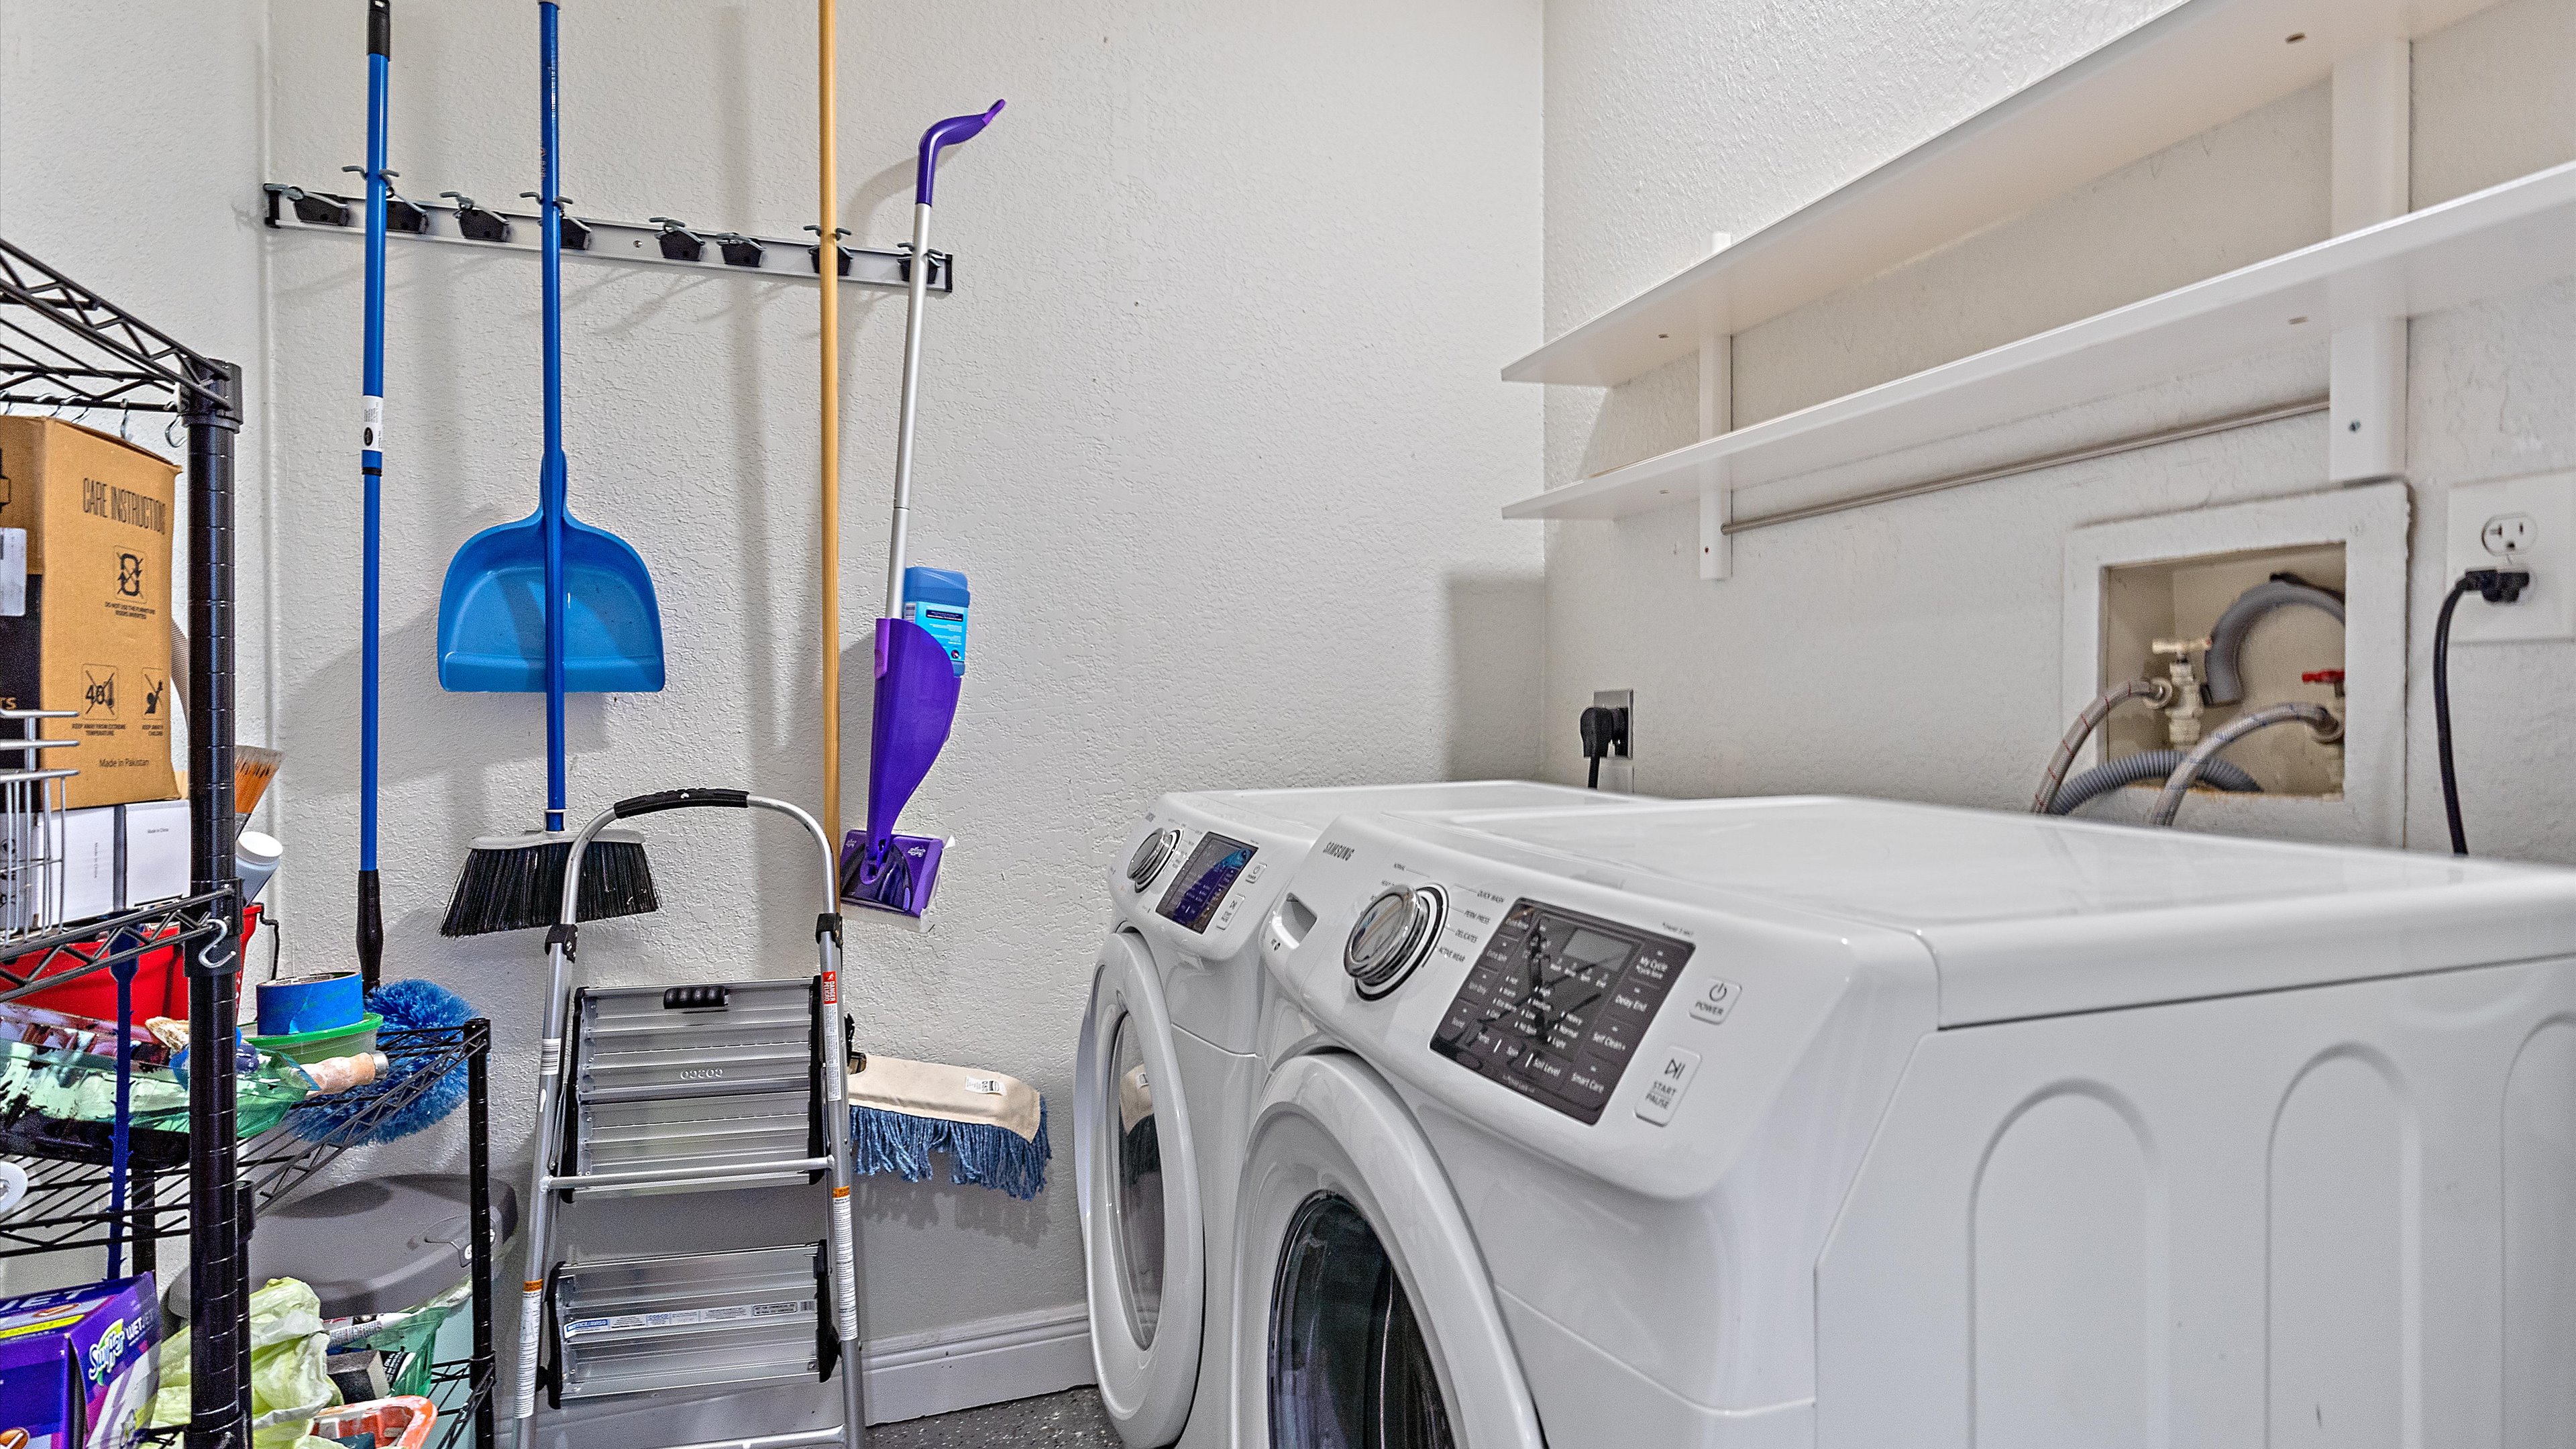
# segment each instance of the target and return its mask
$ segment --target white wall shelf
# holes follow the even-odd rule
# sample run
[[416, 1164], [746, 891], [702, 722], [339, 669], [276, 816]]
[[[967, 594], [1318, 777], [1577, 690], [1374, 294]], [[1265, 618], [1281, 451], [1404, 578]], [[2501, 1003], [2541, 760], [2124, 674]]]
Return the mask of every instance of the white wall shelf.
[[1698, 350], [1703, 337], [1729, 337], [2058, 196], [2252, 110], [2328, 79], [2338, 63], [2387, 41], [2413, 39], [2489, 7], [2495, 0], [2186, 0], [2173, 9], [1959, 125], [1571, 331], [1502, 370], [1504, 380], [1612, 386]]
[[2108, 396], [2237, 359], [2316, 341], [2353, 326], [2445, 310], [2576, 274], [2576, 163], [2569, 163], [1887, 383], [1729, 432], [1512, 503], [1504, 516], [1518, 519], [1617, 518], [1698, 500], [1703, 482], [1739, 489], [1948, 438]]

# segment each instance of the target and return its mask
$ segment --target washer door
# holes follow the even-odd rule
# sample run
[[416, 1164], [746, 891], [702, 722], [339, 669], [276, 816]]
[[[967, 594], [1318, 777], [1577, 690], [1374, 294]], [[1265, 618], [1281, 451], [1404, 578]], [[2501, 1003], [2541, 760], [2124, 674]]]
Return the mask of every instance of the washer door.
[[1242, 1187], [1236, 1307], [1237, 1444], [1248, 1449], [1544, 1449], [1539, 1424], [1474, 1239], [1429, 1145], [1388, 1086], [1356, 1058], [1335, 1053], [1291, 1058], [1273, 1074], [1255, 1118]]
[[1162, 1445], [1180, 1437], [1197, 1387], [1205, 1293], [1205, 1241], [1192, 1138], [1160, 983], [1145, 946], [1134, 934], [1119, 930], [1104, 941], [1079, 1047], [1076, 1101], [1076, 1172], [1086, 1254], [1091, 1336], [1099, 1387], [1105, 1407], [1129, 1444]]

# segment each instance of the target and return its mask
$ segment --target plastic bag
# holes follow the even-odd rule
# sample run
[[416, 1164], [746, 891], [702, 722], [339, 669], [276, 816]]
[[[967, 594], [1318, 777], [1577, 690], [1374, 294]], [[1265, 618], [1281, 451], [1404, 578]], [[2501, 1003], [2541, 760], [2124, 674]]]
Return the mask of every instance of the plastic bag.
[[[313, 1419], [323, 1410], [343, 1402], [325, 1367], [328, 1345], [317, 1294], [302, 1281], [275, 1278], [249, 1295], [250, 1354], [254, 1449], [339, 1449], [333, 1442], [310, 1435]], [[160, 1351], [161, 1388], [152, 1405], [150, 1422], [155, 1428], [186, 1423], [190, 1413], [192, 1333], [184, 1329], [165, 1340]]]

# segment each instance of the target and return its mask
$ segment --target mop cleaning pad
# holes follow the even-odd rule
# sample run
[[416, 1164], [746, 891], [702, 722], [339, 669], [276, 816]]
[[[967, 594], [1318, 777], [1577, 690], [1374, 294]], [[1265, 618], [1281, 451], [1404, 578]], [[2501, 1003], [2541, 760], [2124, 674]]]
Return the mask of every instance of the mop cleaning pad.
[[1013, 1077], [969, 1068], [868, 1054], [858, 1057], [848, 1077], [856, 1171], [862, 1174], [891, 1174], [913, 1183], [932, 1179], [934, 1153], [950, 1155], [953, 1183], [988, 1187], [1025, 1202], [1044, 1190], [1050, 1149], [1043, 1095]]

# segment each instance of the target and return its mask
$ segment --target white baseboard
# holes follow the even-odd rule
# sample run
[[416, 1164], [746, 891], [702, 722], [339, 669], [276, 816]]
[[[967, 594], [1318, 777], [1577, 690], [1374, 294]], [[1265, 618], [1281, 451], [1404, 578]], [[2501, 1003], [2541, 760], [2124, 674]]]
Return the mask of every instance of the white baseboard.
[[874, 1341], [863, 1353], [868, 1418], [873, 1423], [889, 1423], [1058, 1391], [1095, 1382], [1087, 1308], [1079, 1303], [1066, 1307], [1042, 1309]]

